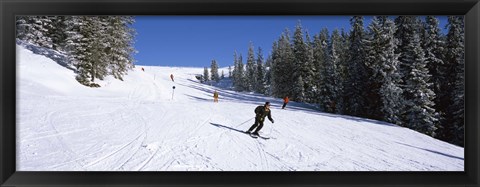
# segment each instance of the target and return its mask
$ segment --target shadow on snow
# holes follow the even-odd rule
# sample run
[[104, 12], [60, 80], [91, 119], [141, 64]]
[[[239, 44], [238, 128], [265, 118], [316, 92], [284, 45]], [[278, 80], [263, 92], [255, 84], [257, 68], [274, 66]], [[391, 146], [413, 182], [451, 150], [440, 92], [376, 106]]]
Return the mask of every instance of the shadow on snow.
[[224, 128], [234, 131], [244, 134], [246, 134], [245, 131], [244, 131], [230, 127], [219, 124], [214, 123], [210, 123], [210, 124], [219, 128]]
[[464, 160], [464, 158], [455, 156], [440, 152], [424, 148], [422, 148], [406, 144], [398, 142], [396, 142], [396, 143], [406, 146], [422, 150], [437, 154], [448, 157], [461, 160]]
[[[283, 99], [278, 99], [272, 100], [272, 98], [258, 94], [252, 93], [243, 93], [231, 90], [224, 90], [226, 88], [207, 85], [191, 79], [186, 79], [194, 84], [189, 85], [181, 84], [180, 85], [202, 91], [207, 98], [212, 98], [213, 101], [213, 93], [216, 89], [218, 91], [220, 96], [220, 100], [229, 101], [238, 101], [242, 103], [257, 105], [263, 105], [267, 101], [271, 102], [272, 109], [277, 109], [281, 110], [281, 106], [283, 105]], [[326, 113], [319, 110], [316, 106], [312, 104], [308, 104], [293, 102], [289, 102], [287, 105], [286, 110], [293, 111], [299, 111], [315, 115], [328, 116], [326, 117], [338, 118], [360, 122], [365, 122], [371, 124], [381, 125], [395, 127], [401, 127], [387, 122], [364, 118], [359, 117], [336, 114]], [[201, 101], [211, 101], [208, 99], [202, 98], [197, 96], [187, 95], [192, 98]], [[253, 109], [257, 106], [252, 106], [252, 111]]]

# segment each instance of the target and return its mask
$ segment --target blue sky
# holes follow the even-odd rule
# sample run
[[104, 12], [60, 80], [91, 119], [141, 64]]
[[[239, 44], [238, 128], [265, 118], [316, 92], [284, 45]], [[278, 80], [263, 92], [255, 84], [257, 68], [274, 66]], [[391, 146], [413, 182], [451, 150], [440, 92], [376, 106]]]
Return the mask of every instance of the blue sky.
[[[250, 41], [255, 46], [255, 54], [259, 46], [263, 49], [264, 59], [266, 59], [271, 50], [272, 45], [281, 35], [283, 31], [288, 28], [292, 34], [299, 20], [305, 32], [307, 30], [312, 37], [319, 32], [323, 28], [327, 28], [331, 33], [335, 28], [339, 29], [344, 28], [346, 32], [350, 30], [349, 16], [136, 16], [133, 26], [137, 33], [136, 37], [135, 48], [139, 53], [135, 55], [136, 65], [161, 66], [200, 67], [210, 67], [211, 62], [214, 58], [221, 67], [225, 67], [233, 64], [233, 54], [235, 50], [243, 56], [243, 62], [246, 63], [247, 53]], [[446, 21], [445, 17], [440, 17], [440, 28], [444, 28]], [[365, 26], [369, 25], [371, 17], [367, 16], [364, 21]]]

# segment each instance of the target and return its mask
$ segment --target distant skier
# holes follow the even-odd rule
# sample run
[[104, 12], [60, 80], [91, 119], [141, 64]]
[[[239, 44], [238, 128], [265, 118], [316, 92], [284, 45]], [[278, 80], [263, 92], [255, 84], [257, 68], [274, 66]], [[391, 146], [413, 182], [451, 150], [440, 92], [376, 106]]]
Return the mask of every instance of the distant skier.
[[[255, 118], [255, 122], [246, 133], [254, 135], [259, 136], [258, 132], [262, 129], [264, 120], [265, 120], [265, 117], [269, 117], [268, 118], [273, 124], [274, 122], [274, 121], [271, 116], [270, 105], [269, 101], [264, 104], [266, 105], [256, 107], [255, 112], [256, 116]], [[256, 129], [252, 134], [251, 132], [256, 128]]]
[[174, 77], [172, 73], [170, 76], [170, 77], [173, 82], [174, 82]]
[[142, 66], [141, 70], [144, 71], [144, 68]]
[[214, 96], [214, 102], [218, 103], [219, 92], [218, 94], [217, 90], [215, 90], [214, 93], [213, 98]]
[[285, 96], [283, 100], [284, 100], [284, 102], [282, 108], [283, 109], [285, 109], [286, 106], [289, 101], [289, 97], [287, 96]]

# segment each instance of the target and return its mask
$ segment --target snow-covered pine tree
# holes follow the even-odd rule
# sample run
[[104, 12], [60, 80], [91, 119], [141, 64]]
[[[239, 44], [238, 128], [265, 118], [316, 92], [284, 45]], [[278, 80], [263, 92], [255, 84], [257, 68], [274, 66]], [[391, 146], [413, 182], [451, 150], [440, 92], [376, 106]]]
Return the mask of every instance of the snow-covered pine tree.
[[52, 21], [53, 16], [19, 16], [16, 21], [17, 31], [17, 38], [28, 42], [34, 44], [51, 49], [53, 46], [52, 38], [49, 36], [49, 32], [52, 32], [53, 28]]
[[324, 100], [326, 100], [326, 90], [325, 86], [326, 78], [326, 60], [328, 56], [328, 44], [328, 32], [327, 28], [321, 30], [319, 35], [314, 35], [313, 56], [313, 61], [315, 69], [315, 74], [316, 94], [316, 98], [315, 102], [319, 104], [321, 110], [325, 110]]
[[109, 55], [106, 51], [109, 44], [108, 41], [109, 34], [105, 31], [107, 31], [108, 22], [105, 16], [88, 16], [87, 19], [87, 29], [90, 34], [88, 45], [88, 56], [89, 60], [92, 65], [92, 69], [90, 69], [91, 81], [94, 82], [96, 77], [102, 81], [108, 73], [108, 67], [110, 62]]
[[448, 113], [447, 106], [443, 106], [444, 102], [441, 100], [445, 99], [450, 100], [449, 95], [451, 93], [443, 93], [443, 91], [448, 85], [447, 77], [445, 77], [446, 72], [446, 66], [444, 62], [445, 56], [445, 42], [439, 27], [439, 20], [434, 16], [426, 16], [424, 26], [424, 32], [422, 40], [425, 53], [425, 59], [428, 63], [427, 67], [431, 76], [432, 90], [436, 95], [434, 101], [435, 105], [434, 107], [438, 114], [438, 118], [439, 122], [437, 124], [437, 132], [438, 138], [442, 138], [441, 131], [443, 130], [442, 125], [446, 123], [445, 118], [446, 113]]
[[366, 117], [369, 111], [365, 111], [366, 102], [367, 98], [364, 91], [369, 89], [366, 85], [365, 79], [367, 79], [365, 63], [365, 54], [364, 45], [363, 41], [365, 37], [363, 22], [363, 16], [353, 16], [350, 20], [352, 26], [349, 41], [350, 45], [349, 50], [349, 59], [347, 63], [346, 72], [346, 79], [344, 83], [344, 88], [345, 98], [348, 98], [345, 103], [345, 114], [355, 116], [359, 116]]
[[66, 35], [66, 31], [67, 25], [65, 25], [65, 22], [66, 16], [52, 16], [52, 30], [50, 30], [48, 34], [52, 40], [52, 48], [58, 51], [64, 51]]
[[221, 75], [220, 79], [224, 79], [225, 77], [224, 71], [223, 69]]
[[31, 27], [30, 23], [29, 22], [29, 16], [17, 16], [16, 19], [16, 38], [20, 39], [21, 40], [27, 41], [28, 33]]
[[238, 84], [237, 90], [240, 91], [246, 91], [248, 86], [247, 77], [246, 79], [245, 64], [244, 66], [242, 56], [240, 53], [238, 60], [238, 72], [237, 76]]
[[399, 58], [400, 64], [400, 69], [403, 81], [405, 77], [409, 72], [408, 64], [404, 63], [406, 58], [411, 58], [412, 54], [411, 53], [411, 49], [408, 48], [408, 45], [413, 41], [414, 35], [420, 33], [421, 28], [422, 26], [419, 19], [415, 16], [399, 16], [395, 19], [395, 23], [397, 27], [397, 32], [396, 30], [395, 36], [399, 41], [398, 47], [396, 51], [397, 54], [400, 54]]
[[366, 110], [370, 111], [366, 117], [379, 120], [383, 118], [383, 115], [381, 114], [382, 102], [380, 92], [380, 90], [384, 80], [382, 75], [380, 74], [380, 70], [385, 62], [384, 61], [382, 54], [386, 44], [383, 38], [384, 36], [383, 25], [387, 17], [385, 16], [374, 16], [371, 23], [368, 27], [368, 32], [366, 33], [366, 37], [364, 41], [365, 45], [366, 56], [365, 60], [367, 77], [366, 82], [368, 89], [364, 91], [366, 92], [368, 98], [373, 98], [366, 101]]
[[211, 80], [213, 80], [217, 82], [219, 82], [220, 78], [218, 71], [218, 67], [219, 68], [217, 63], [216, 60], [212, 60], [211, 65]]
[[232, 70], [231, 66], [228, 67], [229, 76], [231, 79], [232, 75]]
[[309, 79], [311, 75], [308, 75], [309, 68], [308, 61], [308, 53], [307, 46], [304, 40], [303, 31], [300, 21], [299, 20], [294, 31], [293, 42], [293, 52], [294, 56], [291, 71], [293, 71], [292, 77], [295, 81], [293, 87], [293, 91], [291, 96], [290, 94], [291, 99], [296, 101], [303, 102], [305, 101], [305, 87], [307, 87], [304, 80]]
[[257, 52], [256, 57], [257, 55], [256, 64], [256, 87], [255, 85], [256, 90], [255, 90], [257, 93], [266, 94], [266, 84], [265, 77], [266, 71], [264, 63], [263, 54], [262, 50], [259, 46]]
[[400, 69], [404, 86], [403, 92], [403, 96], [405, 100], [405, 114], [402, 118], [402, 124], [408, 127], [423, 133], [435, 136], [436, 125], [438, 122], [438, 115], [433, 107], [435, 104], [433, 101], [435, 97], [435, 93], [431, 90], [430, 75], [427, 67], [428, 63], [425, 59], [425, 54], [421, 45], [420, 35], [422, 26], [421, 21], [416, 16], [400, 16], [395, 19], [395, 22], [397, 29], [395, 36], [400, 42], [396, 51], [399, 55]]
[[341, 30], [341, 41], [340, 45], [336, 45], [340, 48], [338, 52], [339, 52], [339, 64], [338, 62], [337, 67], [338, 77], [339, 81], [337, 86], [338, 88], [339, 95], [336, 106], [337, 110], [337, 113], [342, 114], [344, 114], [345, 110], [345, 101], [349, 98], [345, 98], [344, 84], [343, 84], [346, 80], [347, 62], [348, 64], [349, 56], [349, 38], [348, 33], [345, 32], [343, 28]]
[[277, 49], [275, 55], [271, 57], [273, 58], [272, 65], [273, 69], [272, 84], [275, 85], [273, 92], [275, 97], [280, 97], [291, 96], [293, 91], [293, 87], [298, 79], [294, 79], [293, 72], [294, 67], [293, 63], [295, 58], [294, 55], [293, 48], [290, 42], [290, 34], [287, 28], [278, 42]]
[[230, 77], [232, 78], [232, 84], [235, 89], [238, 89], [239, 82], [238, 77], [238, 71], [239, 73], [238, 66], [238, 62], [237, 51], [235, 50], [233, 55], [234, 59], [234, 67]]
[[248, 91], [253, 91], [257, 88], [255, 88], [256, 84], [256, 67], [254, 52], [254, 47], [252, 42], [250, 42], [247, 55], [246, 69], [245, 74], [245, 80], [248, 82], [245, 82], [245, 90]]
[[106, 74], [107, 60], [106, 55], [104, 52], [106, 44], [105, 24], [104, 19], [96, 16], [72, 16], [67, 19], [65, 24], [69, 26], [67, 30], [66, 49], [70, 55], [72, 61], [77, 70], [77, 75], [76, 79], [81, 83], [87, 86], [91, 86], [98, 87], [98, 85], [90, 82], [94, 82], [95, 78], [103, 78]]
[[234, 53], [234, 69], [232, 73], [233, 82], [234, 88], [236, 91], [245, 91], [245, 84], [246, 86], [245, 79], [245, 74], [244, 65], [242, 59], [242, 54], [238, 55], [236, 50]]
[[106, 30], [106, 40], [108, 44], [105, 49], [105, 51], [108, 56], [109, 67], [108, 68], [111, 74], [117, 79], [123, 80], [123, 76], [126, 74], [129, 69], [133, 68], [134, 59], [132, 55], [136, 52], [133, 46], [134, 38], [136, 33], [131, 27], [134, 21], [133, 17], [129, 16], [109, 16], [105, 18], [108, 23]]
[[280, 58], [279, 51], [279, 46], [280, 38], [278, 41], [274, 41], [273, 45], [272, 43], [272, 48], [271, 53], [268, 60], [267, 61], [267, 66], [269, 63], [270, 67], [269, 69], [270, 77], [270, 86], [271, 96], [275, 96], [280, 95], [278, 92], [280, 89], [281, 85], [279, 83], [281, 82], [276, 80], [278, 75], [278, 71], [275, 62], [279, 60], [277, 59]]
[[402, 89], [400, 88], [401, 78], [399, 68], [398, 54], [395, 54], [398, 42], [394, 35], [396, 31], [396, 27], [393, 21], [384, 16], [375, 16], [369, 26], [369, 37], [367, 43], [367, 60], [366, 58], [367, 66], [371, 69], [374, 74], [375, 80], [381, 87], [377, 90], [380, 97], [380, 106], [378, 110], [381, 114], [380, 119], [395, 124], [401, 125], [401, 115], [403, 112], [403, 104]]
[[208, 82], [209, 80], [209, 76], [210, 78], [208, 68], [206, 67], [204, 67], [204, 71], [203, 76], [204, 80], [203, 78], [203, 82]]
[[302, 76], [298, 76], [294, 82], [294, 84], [293, 88], [292, 93], [296, 93], [296, 97], [297, 101], [302, 102], [305, 96], [305, 92], [304, 87], [303, 88], [304, 82]]
[[65, 23], [68, 27], [67, 26], [66, 39], [66, 44], [65, 49], [69, 55], [70, 62], [75, 66], [77, 75], [76, 78], [79, 82], [87, 86], [91, 85], [90, 84], [90, 79], [92, 75], [89, 73], [92, 68], [87, 52], [88, 48], [88, 41], [90, 41], [91, 33], [87, 32], [86, 24], [87, 22], [87, 16], [70, 16], [66, 18]]
[[432, 83], [429, 83], [431, 75], [428, 73], [427, 62], [425, 59], [425, 55], [422, 48], [419, 34], [415, 32], [411, 41], [409, 41], [405, 47], [404, 53], [406, 53], [403, 59], [407, 73], [404, 78], [405, 78], [404, 94], [406, 101], [406, 111], [404, 119], [406, 125], [410, 128], [428, 135], [435, 136], [436, 125], [437, 121], [437, 113], [435, 112], [433, 100], [436, 94], [430, 89]]
[[305, 34], [306, 42], [306, 52], [307, 60], [304, 66], [303, 71], [304, 69], [303, 75], [305, 98], [305, 102], [311, 103], [315, 103], [316, 99], [316, 93], [317, 87], [315, 79], [317, 75], [315, 74], [317, 73], [315, 67], [314, 61], [313, 46], [314, 45], [308, 32], [306, 30]]
[[465, 63], [464, 24], [464, 16], [448, 16], [448, 23], [449, 31], [447, 35], [447, 59], [446, 63], [452, 67], [453, 72], [451, 85], [454, 89], [452, 91], [450, 96], [452, 103], [449, 107], [449, 112], [451, 115], [451, 127], [445, 127], [451, 130], [451, 142], [460, 146], [464, 146], [464, 127], [465, 117], [464, 113], [465, 101], [465, 71], [464, 67]]
[[265, 65], [265, 74], [264, 78], [265, 84], [265, 94], [268, 96], [272, 96], [272, 61], [272, 55], [271, 52], [267, 58]]
[[77, 80], [83, 84], [89, 86], [99, 86], [91, 83], [97, 78], [102, 79], [111, 73], [116, 78], [121, 79], [121, 76], [129, 70], [126, 67], [133, 65], [133, 36], [134, 30], [128, 26], [133, 22], [133, 17], [99, 16], [22, 16], [17, 18], [17, 37], [22, 40], [48, 48], [66, 52], [70, 61], [69, 63], [76, 67]]
[[332, 33], [331, 39], [328, 48], [325, 52], [328, 54], [325, 60], [325, 80], [324, 84], [325, 88], [325, 96], [323, 101], [326, 112], [335, 113], [339, 111], [337, 108], [337, 103], [339, 99], [340, 95], [340, 91], [338, 86], [339, 84], [338, 64], [340, 64], [341, 42], [342, 44], [341, 37], [339, 32], [336, 28]]

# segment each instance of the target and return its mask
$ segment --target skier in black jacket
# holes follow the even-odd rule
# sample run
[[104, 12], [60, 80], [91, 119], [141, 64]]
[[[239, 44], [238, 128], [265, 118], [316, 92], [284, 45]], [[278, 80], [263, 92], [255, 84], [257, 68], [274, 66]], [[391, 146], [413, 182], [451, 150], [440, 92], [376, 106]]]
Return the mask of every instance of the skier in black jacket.
[[[255, 112], [256, 113], [255, 122], [246, 133], [250, 134], [250, 133], [257, 136], [259, 136], [258, 132], [260, 131], [263, 126], [263, 123], [265, 119], [265, 117], [269, 117], [268, 118], [273, 124], [274, 122], [274, 121], [271, 116], [270, 105], [269, 101], [268, 103], [267, 101], [264, 106], [260, 106], [256, 107]], [[256, 130], [252, 133], [251, 132], [256, 128]]]

